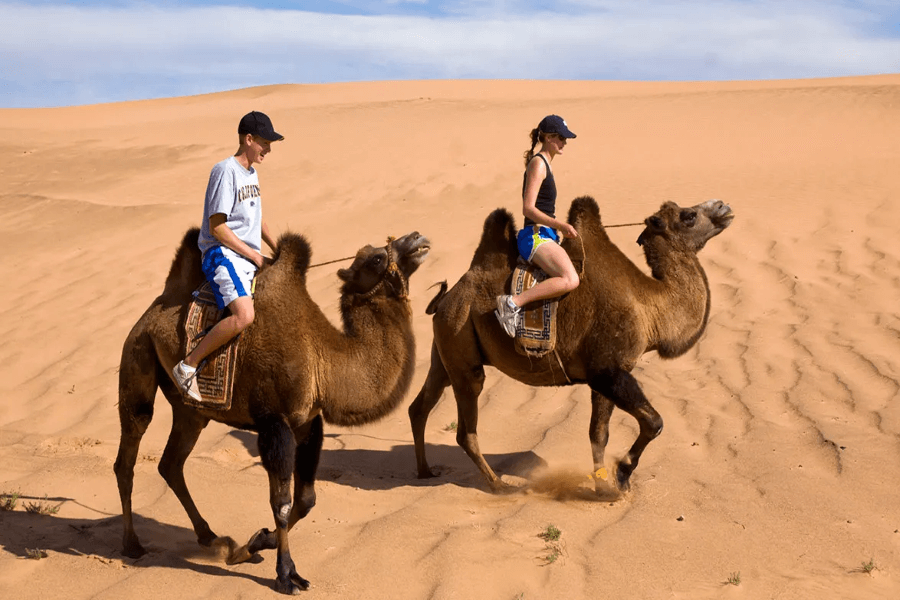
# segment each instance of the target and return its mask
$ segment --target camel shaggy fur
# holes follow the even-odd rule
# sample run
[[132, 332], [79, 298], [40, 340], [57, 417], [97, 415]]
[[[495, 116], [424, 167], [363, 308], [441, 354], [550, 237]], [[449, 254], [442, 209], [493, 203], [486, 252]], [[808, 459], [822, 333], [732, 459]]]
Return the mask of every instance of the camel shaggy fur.
[[434, 338], [430, 369], [422, 389], [409, 407], [419, 478], [434, 477], [425, 456], [425, 428], [429, 414], [447, 386], [452, 386], [458, 408], [457, 440], [496, 492], [506, 487], [483, 458], [477, 437], [478, 399], [485, 381], [484, 365], [490, 365], [516, 380], [535, 386], [558, 386], [585, 383], [591, 388], [592, 411], [589, 432], [598, 492], [605, 477], [604, 458], [611, 414], [616, 406], [632, 415], [639, 422], [640, 434], [616, 470], [616, 484], [624, 491], [645, 447], [661, 432], [663, 421], [630, 373], [643, 353], [654, 350], [663, 358], [679, 357], [694, 345], [703, 334], [710, 312], [710, 293], [707, 277], [696, 255], [707, 241], [728, 227], [734, 217], [730, 207], [716, 200], [685, 209], [669, 201], [645, 221], [645, 228], [638, 238], [653, 276], [647, 276], [611, 242], [601, 222], [597, 203], [591, 197], [581, 197], [572, 202], [568, 219], [580, 235], [563, 243], [582, 279], [580, 286], [558, 302], [556, 356], [552, 353], [538, 360], [519, 355], [494, 316], [495, 297], [506, 292], [517, 257], [515, 221], [507, 210], [497, 209], [486, 218], [483, 234], [468, 271], [448, 292], [446, 282], [428, 308], [433, 317]]
[[225, 411], [188, 406], [169, 373], [185, 352], [184, 323], [192, 292], [203, 281], [197, 244], [198, 230], [189, 231], [175, 257], [163, 291], [136, 323], [124, 343], [119, 376], [119, 407], [121, 438], [115, 469], [123, 511], [125, 556], [136, 557], [146, 554], [133, 528], [131, 497], [138, 447], [153, 415], [155, 394], [159, 388], [173, 409], [172, 430], [157, 469], [185, 508], [201, 545], [210, 545], [217, 537], [198, 511], [185, 484], [183, 466], [203, 429], [211, 419], [236, 428], [258, 432], [259, 453], [269, 479], [271, 509], [275, 520], [274, 532], [264, 528], [253, 535], [247, 545], [230, 552], [229, 563], [244, 561], [260, 550], [277, 548], [276, 590], [293, 595], [310, 584], [297, 573], [289, 551], [288, 531], [315, 506], [314, 482], [323, 440], [323, 421], [344, 426], [366, 424], [387, 415], [404, 399], [414, 370], [415, 350], [407, 280], [423, 261], [429, 250], [428, 240], [414, 232], [380, 247], [367, 246], [359, 250], [351, 266], [338, 272], [343, 283], [340, 303], [343, 331], [336, 329], [312, 300], [305, 287], [311, 249], [302, 235], [282, 235], [273, 263], [259, 272], [255, 298], [256, 321], [242, 334], [231, 408]]

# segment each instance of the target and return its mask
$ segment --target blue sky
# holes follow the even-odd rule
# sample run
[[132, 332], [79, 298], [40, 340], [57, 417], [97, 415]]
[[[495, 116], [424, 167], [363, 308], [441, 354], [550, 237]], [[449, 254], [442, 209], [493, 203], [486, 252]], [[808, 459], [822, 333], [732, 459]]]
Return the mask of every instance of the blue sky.
[[0, 0], [4, 34], [0, 37], [0, 108], [59, 106], [188, 95], [270, 84], [413, 79], [460, 79], [719, 80], [823, 77], [891, 73], [900, 73], [900, 3], [895, 0], [710, 0], [454, 0], [262, 0], [253, 4], [236, 0], [188, 0], [96, 1], [30, 0], [26, 3]]

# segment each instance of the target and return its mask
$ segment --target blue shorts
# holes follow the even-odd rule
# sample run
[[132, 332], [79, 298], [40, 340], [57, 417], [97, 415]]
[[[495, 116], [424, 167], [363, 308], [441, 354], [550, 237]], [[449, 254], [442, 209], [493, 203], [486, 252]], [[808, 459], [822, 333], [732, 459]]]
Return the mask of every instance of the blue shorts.
[[529, 262], [531, 262], [535, 252], [541, 244], [550, 242], [559, 243], [559, 236], [555, 230], [545, 226], [533, 225], [535, 226], [528, 226], [520, 230], [517, 235], [517, 244], [520, 255]]
[[237, 298], [252, 295], [253, 279], [257, 270], [256, 266], [250, 261], [227, 248], [216, 246], [208, 250], [203, 256], [201, 268], [212, 288], [218, 307], [221, 311]]

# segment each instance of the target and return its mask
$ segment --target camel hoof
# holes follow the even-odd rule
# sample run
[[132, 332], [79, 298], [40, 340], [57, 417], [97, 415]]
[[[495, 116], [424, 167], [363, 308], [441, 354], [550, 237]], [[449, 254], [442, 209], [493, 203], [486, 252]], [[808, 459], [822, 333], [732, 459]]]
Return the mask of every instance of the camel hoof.
[[310, 583], [309, 581], [303, 578], [296, 573], [292, 573], [286, 580], [277, 579], [275, 585], [275, 590], [280, 593], [287, 595], [298, 595], [302, 592], [309, 589]]
[[263, 558], [257, 552], [264, 550], [273, 549], [277, 547], [277, 542], [274, 533], [269, 530], [264, 528], [253, 534], [247, 544], [238, 548], [232, 541], [229, 545], [229, 550], [226, 562], [229, 565], [233, 565], [248, 562], [255, 564], [263, 561]]
[[218, 538], [212, 531], [208, 531], [208, 532], [198, 536], [198, 542], [201, 546], [208, 547], [212, 546], [213, 544]]
[[302, 590], [308, 590], [310, 586], [310, 582], [295, 572], [291, 575], [292, 582], [296, 585]]
[[435, 468], [426, 465], [418, 468], [417, 479], [427, 479], [436, 478], [440, 476], [443, 470], [439, 467]]
[[135, 544], [127, 546], [123, 549], [122, 554], [127, 557], [134, 559], [138, 559], [146, 555], [147, 552], [140, 543], [135, 543]]
[[489, 482], [490, 487], [493, 494], [500, 495], [507, 495], [515, 493], [521, 490], [519, 488], [509, 484], [500, 479]]
[[251, 554], [255, 554], [260, 551], [274, 549], [277, 547], [277, 540], [274, 533], [266, 528], [263, 528], [255, 533], [247, 543], [247, 549]]
[[623, 492], [627, 492], [631, 490], [630, 479], [632, 471], [630, 465], [626, 465], [623, 463], [619, 463], [616, 475], [616, 483], [619, 490]]

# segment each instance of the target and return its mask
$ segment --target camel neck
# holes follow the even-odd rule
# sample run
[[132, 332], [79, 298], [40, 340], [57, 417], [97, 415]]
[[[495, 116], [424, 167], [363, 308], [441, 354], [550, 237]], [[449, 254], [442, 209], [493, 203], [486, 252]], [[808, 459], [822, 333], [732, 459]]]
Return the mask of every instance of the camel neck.
[[342, 300], [342, 316], [344, 323], [344, 331], [335, 347], [331, 349], [320, 384], [323, 414], [327, 422], [345, 426], [361, 424], [380, 418], [395, 408], [403, 399], [410, 383], [415, 365], [415, 341], [412, 328], [410, 307], [407, 302], [382, 297], [368, 300], [354, 307], [352, 297]]
[[653, 252], [658, 249], [645, 247], [647, 261], [660, 288], [649, 308], [653, 315], [655, 348], [663, 358], [673, 358], [682, 354], [695, 344], [706, 328], [710, 309], [710, 292], [707, 277], [695, 254], [688, 252]]

